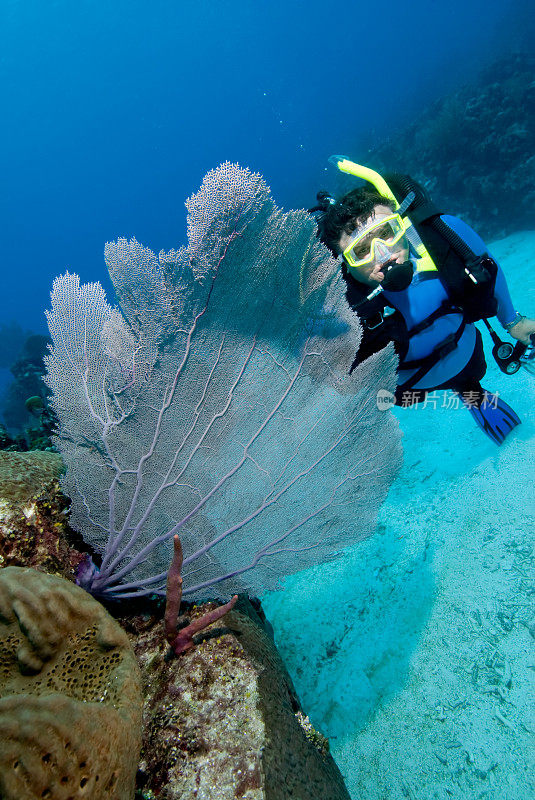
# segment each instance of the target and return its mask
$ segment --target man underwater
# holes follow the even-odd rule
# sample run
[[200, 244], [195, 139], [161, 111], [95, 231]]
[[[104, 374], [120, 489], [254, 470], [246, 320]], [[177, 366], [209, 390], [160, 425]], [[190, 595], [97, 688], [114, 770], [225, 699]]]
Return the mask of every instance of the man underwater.
[[[348, 302], [358, 315], [363, 327], [363, 337], [352, 368], [392, 341], [400, 359], [395, 403], [405, 407], [425, 399], [429, 391], [450, 389], [458, 394], [478, 425], [498, 445], [521, 420], [506, 402], [480, 386], [486, 367], [481, 334], [473, 322], [495, 315], [509, 335], [520, 343], [516, 348], [509, 346], [509, 352], [523, 354], [527, 347], [533, 358], [535, 320], [523, 316], [514, 309], [503, 272], [490, 255], [483, 241], [472, 229], [458, 218], [441, 214], [431, 202], [425, 190], [408, 176], [383, 176], [342, 156], [333, 156], [333, 160], [340, 170], [364, 179], [371, 185], [353, 190], [337, 201], [324, 192], [318, 194], [319, 205], [310, 211], [318, 213], [318, 235], [334, 255], [341, 258]], [[495, 341], [501, 341], [489, 326]], [[515, 371], [502, 365], [503, 372]]]

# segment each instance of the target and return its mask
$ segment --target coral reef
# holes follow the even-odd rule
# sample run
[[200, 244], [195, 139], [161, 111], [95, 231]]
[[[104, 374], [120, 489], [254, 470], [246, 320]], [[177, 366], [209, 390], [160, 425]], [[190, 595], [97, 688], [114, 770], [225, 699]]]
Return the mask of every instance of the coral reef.
[[[328, 741], [314, 730], [299, 707], [295, 693], [262, 620], [242, 596], [239, 615], [215, 619], [223, 611], [210, 604], [199, 608], [186, 604], [186, 618], [178, 620], [178, 637], [189, 629], [188, 646], [194, 630], [213, 620], [207, 630], [194, 636], [195, 647], [176, 660], [166, 641], [166, 634], [175, 641], [176, 614], [172, 613], [164, 626], [161, 603], [152, 616], [119, 619], [129, 632], [141, 665], [146, 697], [144, 745], [138, 781], [138, 798], [165, 797], [171, 800], [190, 790], [192, 797], [202, 784], [211, 798], [243, 798], [286, 797], [286, 781], [297, 781], [302, 798], [314, 797], [314, 786], [308, 783], [307, 770], [312, 762], [314, 780], [326, 789], [325, 798], [345, 798], [342, 780], [328, 754]], [[100, 741], [107, 722], [85, 714], [86, 702], [80, 712], [80, 697], [59, 696], [66, 689], [76, 696], [77, 686], [70, 683], [69, 668], [89, 687], [103, 664], [82, 635], [69, 635], [72, 650], [63, 653], [64, 670], [55, 667], [59, 656], [54, 654], [35, 676], [22, 678], [24, 697], [3, 681], [15, 668], [14, 641], [0, 632], [0, 685], [2, 694], [12, 694], [0, 700], [0, 733], [8, 727], [18, 740], [0, 743], [6, 754], [1, 770], [9, 777], [16, 762], [18, 775], [26, 766], [42, 783], [52, 786], [49, 800], [92, 796], [105, 773], [79, 749], [89, 740]], [[0, 493], [10, 500], [1, 502], [0, 547], [4, 565], [34, 563], [41, 570], [57, 572], [73, 580], [73, 570], [84, 555], [70, 547], [64, 497], [59, 493], [56, 477], [63, 467], [58, 454], [34, 452], [30, 453], [0, 453]], [[32, 616], [37, 615], [30, 625], [21, 614], [31, 639], [46, 651], [65, 635], [65, 603], [47, 602], [48, 609], [42, 609], [34, 582], [31, 586]], [[15, 576], [18, 591], [26, 583], [19, 578], [31, 570], [0, 570], [0, 578]], [[44, 733], [25, 751], [24, 738], [36, 728], [37, 722]], [[22, 655], [22, 672], [38, 668], [34, 654], [27, 658]], [[8, 800], [26, 797], [17, 784], [13, 794], [1, 794]], [[32, 681], [37, 690], [53, 691], [51, 695], [27, 695]], [[0, 616], [7, 617], [3, 607], [3, 583], [0, 579]], [[111, 606], [114, 614], [124, 614], [124, 603]], [[279, 721], [281, 717], [286, 738], [279, 739]], [[43, 624], [45, 636], [35, 632], [34, 627]], [[54, 785], [50, 763], [61, 785]], [[103, 796], [115, 797], [111, 785]], [[43, 687], [44, 676], [55, 684]], [[27, 761], [23, 762], [18, 754], [22, 748]], [[80, 755], [77, 769], [73, 753]], [[51, 741], [57, 748], [43, 747]], [[272, 677], [266, 682], [265, 668]], [[100, 685], [100, 696], [108, 695]], [[302, 739], [315, 746], [312, 751]], [[178, 663], [187, 657], [184, 668]], [[66, 751], [58, 745], [67, 742]]]
[[141, 736], [141, 698], [139, 668], [126, 634], [99, 603], [78, 587], [58, 577], [46, 575], [27, 568], [8, 567], [0, 571], [0, 795], [5, 800], [89, 798], [93, 800], [132, 800]]
[[[55, 515], [46, 528], [36, 499], [32, 457], [5, 453], [0, 465], [5, 469], [4, 563], [28, 563], [72, 577], [75, 562], [79, 584], [110, 602], [134, 600], [156, 610], [154, 617], [124, 618], [142, 668], [145, 694], [143, 748], [137, 791], [141, 797], [269, 800], [349, 800], [325, 739], [307, 720], [267, 629], [244, 596], [216, 609], [212, 604], [190, 609], [190, 620], [178, 619], [180, 592], [197, 599], [276, 587], [284, 575], [337, 556], [340, 549], [373, 532], [379, 507], [401, 462], [400, 432], [393, 417], [377, 409], [377, 390], [394, 388], [396, 357], [389, 347], [349, 374], [361, 328], [347, 307], [337, 264], [316, 238], [313, 220], [303, 211], [284, 213], [277, 209], [262, 178], [229, 163], [207, 174], [199, 192], [187, 201], [189, 246], [156, 256], [133, 240], [107, 244], [106, 258], [121, 310], [110, 307], [99, 284], [80, 286], [78, 277], [67, 274], [56, 280], [48, 320], [53, 339], [46, 376], [59, 422], [57, 439], [68, 472], [61, 482], [71, 497], [73, 526], [99, 553], [101, 561], [68, 549], [68, 527]], [[135, 657], [105, 611], [78, 587], [35, 571], [9, 566], [0, 571], [0, 635], [3, 651], [0, 674], [0, 794], [5, 800], [132, 797], [139, 748], [141, 713]], [[48, 498], [62, 461], [49, 452], [41, 464], [42, 496]], [[47, 399], [37, 391], [26, 393], [26, 409], [43, 420]], [[164, 626], [153, 595], [162, 595], [169, 571], [168, 601]], [[14, 524], [21, 519], [37, 520], [34, 539]], [[168, 571], [171, 542], [175, 536], [175, 557]]]
[[49, 391], [42, 379], [45, 371], [43, 359], [50, 340], [47, 336], [32, 334], [26, 338], [17, 359], [10, 367], [14, 380], [6, 389], [2, 398], [2, 411], [5, 423], [13, 434], [13, 439], [4, 427], [1, 433], [1, 449], [31, 450], [38, 449], [52, 449], [51, 435], [56, 423], [56, 418], [48, 404]]
[[373, 150], [366, 160], [373, 167], [385, 171], [409, 173], [427, 187], [442, 212], [457, 214], [474, 226], [484, 238], [498, 238], [514, 231], [533, 228], [535, 196], [535, 57], [529, 52], [512, 54], [500, 59], [482, 72], [477, 80], [438, 100], [418, 115], [418, 119]]
[[63, 465], [60, 455], [51, 452], [35, 451], [21, 453], [0, 451], [0, 567], [14, 566], [30, 567], [61, 576], [74, 581], [76, 571], [84, 556], [85, 546], [78, 535], [69, 528], [66, 510], [69, 503], [59, 488], [58, 479], [63, 471]]
[[[139, 798], [164, 797], [168, 800], [183, 798], [204, 797], [214, 800], [233, 800], [240, 797], [250, 800], [287, 800], [290, 796], [300, 800], [349, 800], [342, 778], [328, 750], [326, 740], [308, 725], [289, 677], [275, 647], [267, 625], [248, 600], [241, 595], [235, 608], [207, 629], [195, 648], [189, 650], [178, 659], [165, 657], [168, 647], [162, 640], [160, 619], [140, 617], [121, 621], [130, 632], [142, 669], [145, 696], [144, 733], [137, 794]], [[202, 616], [208, 607], [192, 609], [192, 617]]]

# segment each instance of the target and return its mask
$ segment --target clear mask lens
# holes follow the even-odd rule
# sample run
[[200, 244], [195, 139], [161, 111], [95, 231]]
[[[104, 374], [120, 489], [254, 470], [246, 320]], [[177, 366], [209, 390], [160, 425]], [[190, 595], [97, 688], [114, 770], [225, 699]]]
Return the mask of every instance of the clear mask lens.
[[389, 261], [392, 257], [392, 251], [390, 247], [382, 241], [380, 239], [376, 239], [372, 247], [373, 254], [375, 262], [382, 264]]

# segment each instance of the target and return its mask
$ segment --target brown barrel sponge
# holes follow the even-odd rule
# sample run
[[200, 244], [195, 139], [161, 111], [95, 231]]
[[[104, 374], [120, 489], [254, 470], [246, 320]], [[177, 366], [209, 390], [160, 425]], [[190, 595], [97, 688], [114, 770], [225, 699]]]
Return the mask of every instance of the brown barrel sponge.
[[26, 568], [8, 567], [0, 571], [0, 797], [4, 800], [79, 800], [132, 800], [140, 749], [142, 700], [139, 668], [126, 634], [100, 603], [78, 587], [61, 578]]

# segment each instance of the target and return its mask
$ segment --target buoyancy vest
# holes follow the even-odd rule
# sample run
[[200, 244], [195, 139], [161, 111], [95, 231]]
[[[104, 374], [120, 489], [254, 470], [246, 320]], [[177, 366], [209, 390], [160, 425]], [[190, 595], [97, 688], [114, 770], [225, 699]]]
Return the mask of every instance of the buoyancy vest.
[[476, 255], [458, 233], [451, 229], [442, 218], [442, 214], [432, 201], [424, 187], [408, 175], [398, 174], [385, 175], [386, 182], [401, 204], [408, 195], [414, 196], [403, 215], [411, 221], [438, 271], [440, 279], [453, 302], [462, 310], [465, 321], [472, 322], [496, 315], [497, 303], [494, 293], [497, 270], [497, 264], [487, 255]]
[[[416, 374], [412, 375], [408, 383], [414, 383], [421, 379], [438, 361], [454, 349], [463, 333], [466, 325], [461, 310], [449, 300], [446, 290], [442, 287], [437, 291], [436, 285], [439, 280], [437, 271], [420, 274], [419, 282], [410, 286], [399, 295], [408, 296], [411, 309], [416, 312], [417, 323], [405, 309], [393, 307], [392, 298], [388, 299], [382, 293], [371, 300], [362, 303], [370, 289], [358, 282], [343, 267], [342, 272], [346, 280], [346, 297], [349, 303], [358, 313], [363, 329], [362, 340], [351, 369], [392, 342], [400, 359], [399, 370], [416, 370]], [[454, 313], [461, 319], [455, 331], [437, 342], [430, 353], [422, 357], [407, 359], [411, 339], [431, 326], [439, 318]], [[433, 310], [422, 317], [421, 310], [428, 305]]]

